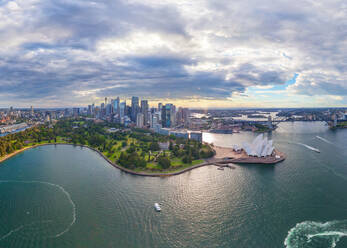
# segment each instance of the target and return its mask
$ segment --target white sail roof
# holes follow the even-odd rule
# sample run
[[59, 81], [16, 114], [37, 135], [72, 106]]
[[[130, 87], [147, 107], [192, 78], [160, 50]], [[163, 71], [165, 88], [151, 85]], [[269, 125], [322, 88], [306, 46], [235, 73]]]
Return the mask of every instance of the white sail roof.
[[272, 140], [267, 140], [269, 139], [262, 134], [259, 134], [253, 141], [251, 144], [247, 143], [243, 143], [243, 148], [247, 154], [247, 155], [252, 156], [262, 157], [269, 156], [271, 155], [274, 149]]

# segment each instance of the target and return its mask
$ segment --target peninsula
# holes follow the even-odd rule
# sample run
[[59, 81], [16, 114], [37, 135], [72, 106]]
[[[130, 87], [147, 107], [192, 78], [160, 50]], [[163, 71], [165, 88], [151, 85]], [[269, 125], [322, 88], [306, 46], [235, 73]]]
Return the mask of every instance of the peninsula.
[[4, 137], [0, 137], [0, 163], [28, 149], [44, 145], [59, 145], [64, 144], [77, 145], [90, 148], [99, 154], [113, 166], [125, 172], [142, 176], [168, 176], [180, 174], [198, 167], [209, 165], [221, 166], [229, 163], [242, 164], [246, 163], [259, 164], [274, 164], [283, 161], [287, 156], [275, 149], [271, 156], [261, 157], [249, 156], [245, 150], [238, 150], [210, 145], [194, 140], [176, 137], [172, 135], [168, 136], [157, 134], [144, 129], [127, 129], [119, 127], [112, 123], [97, 123], [83, 119], [75, 120], [71, 119], [69, 120], [61, 120], [53, 125], [41, 125], [32, 127], [20, 132], [8, 135]]
[[23, 131], [5, 136], [0, 138], [0, 162], [1, 162], [27, 149], [43, 145], [56, 144], [67, 144], [78, 145], [90, 148], [97, 152], [101, 155], [114, 166], [127, 172], [133, 172], [137, 174], [149, 175], [156, 174], [160, 175], [180, 172], [189, 169], [206, 165], [205, 159], [210, 158], [214, 156], [214, 150], [210, 145], [194, 140], [158, 134], [145, 129], [132, 128], [134, 129], [124, 128], [114, 123], [100, 122], [102, 123], [81, 119], [70, 119], [68, 120], [60, 120], [53, 125], [48, 124], [35, 126]]

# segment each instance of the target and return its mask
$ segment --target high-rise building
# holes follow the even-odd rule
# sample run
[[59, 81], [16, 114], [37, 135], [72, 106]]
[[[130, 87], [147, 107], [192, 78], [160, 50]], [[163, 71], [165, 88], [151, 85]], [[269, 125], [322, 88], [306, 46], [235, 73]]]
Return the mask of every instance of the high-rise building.
[[158, 103], [158, 111], [161, 111], [162, 109], [162, 105], [163, 107], [162, 103]]
[[[66, 108], [64, 111], [64, 117], [67, 117], [71, 116], [71, 112], [70, 109]], [[47, 113], [46, 112], [46, 114], [47, 114]]]
[[190, 112], [189, 108], [184, 108], [182, 109], [183, 113], [183, 118], [184, 124], [185, 126], [189, 126], [190, 116]]
[[113, 109], [113, 113], [119, 116], [120, 114], [120, 100], [118, 96], [115, 100], [114, 99], [112, 105]]
[[100, 116], [105, 116], [106, 114], [106, 106], [104, 102], [102, 104], [101, 102], [100, 109]]
[[78, 117], [80, 113], [80, 109], [78, 108], [73, 108], [73, 115], [74, 117]]
[[137, 115], [136, 122], [136, 126], [139, 128], [143, 128], [144, 124], [144, 115], [142, 113], [138, 113]]
[[188, 108], [182, 108], [180, 107], [177, 112], [176, 115], [176, 123], [177, 125], [181, 125], [188, 126], [189, 121], [189, 117], [190, 113]]
[[167, 120], [166, 113], [166, 109], [165, 104], [163, 107], [162, 105], [161, 114], [161, 119], [162, 127], [167, 127], [167, 123], [166, 118]]
[[106, 107], [106, 116], [110, 116], [112, 112], [112, 108], [111, 104], [107, 104]]
[[131, 108], [131, 117], [132, 121], [136, 121], [137, 115], [139, 108], [139, 98], [134, 96], [132, 97]]
[[31, 108], [31, 116], [34, 116], [34, 110], [32, 105]]
[[167, 104], [162, 107], [161, 115], [162, 125], [164, 127], [172, 127], [174, 126], [176, 121], [175, 114], [175, 106], [172, 104]]
[[90, 116], [92, 116], [92, 105], [88, 105], [87, 115]]
[[119, 106], [119, 111], [120, 109], [119, 114], [120, 118], [124, 118], [124, 117], [126, 114], [126, 102], [124, 101], [125, 102], [121, 102]]
[[150, 128], [154, 127], [153, 126], [153, 113], [151, 112], [149, 112], [148, 115]]
[[149, 120], [148, 115], [148, 109], [149, 111], [148, 102], [147, 100], [142, 100], [141, 103], [141, 112], [144, 116], [144, 125], [147, 125]]
[[157, 124], [158, 126], [159, 120], [159, 114], [155, 113], [151, 114], [153, 113], [150, 113], [149, 118], [150, 128], [154, 128]]
[[170, 127], [172, 127], [176, 126], [176, 106], [171, 104], [170, 113], [170, 119], [171, 117], [170, 122]]

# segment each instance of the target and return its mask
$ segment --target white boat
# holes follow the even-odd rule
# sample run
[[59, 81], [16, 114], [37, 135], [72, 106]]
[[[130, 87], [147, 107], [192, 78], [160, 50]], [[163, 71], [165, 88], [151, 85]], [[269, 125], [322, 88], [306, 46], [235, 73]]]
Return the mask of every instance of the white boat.
[[161, 207], [160, 207], [159, 203], [155, 203], [154, 206], [155, 210], [159, 212], [161, 211]]

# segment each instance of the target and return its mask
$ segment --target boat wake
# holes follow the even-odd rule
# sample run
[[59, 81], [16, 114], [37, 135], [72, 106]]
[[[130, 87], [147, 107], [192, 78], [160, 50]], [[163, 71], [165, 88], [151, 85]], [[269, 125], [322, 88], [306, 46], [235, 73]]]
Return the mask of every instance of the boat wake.
[[[56, 188], [62, 192], [66, 197], [70, 203], [72, 207], [72, 219], [68, 226], [62, 231], [56, 234], [48, 236], [48, 238], [56, 238], [61, 236], [70, 230], [71, 226], [76, 222], [76, 206], [74, 202], [72, 201], [71, 196], [62, 186], [55, 184], [47, 182], [41, 181], [27, 181], [7, 180], [0, 180], [0, 184], [9, 183], [33, 184], [41, 184], [50, 186]], [[54, 221], [50, 220], [42, 220], [40, 221], [36, 221], [29, 224], [20, 225], [20, 226], [12, 230], [11, 230], [6, 234], [1, 237], [0, 236], [0, 241], [5, 239], [15, 233], [25, 228], [34, 226], [35, 225], [49, 223]]]
[[299, 145], [301, 145], [309, 149], [318, 153], [320, 153], [320, 150], [311, 146], [301, 143], [296, 143]]
[[306, 221], [298, 224], [289, 231], [287, 236], [284, 242], [285, 248], [309, 248], [322, 247], [331, 248], [335, 247], [339, 240], [343, 237], [347, 236], [347, 220], [343, 220], [339, 221], [331, 221], [324, 223], [310, 221]]
[[41, 224], [53, 222], [52, 220], [45, 220], [41, 221], [36, 221], [29, 224], [22, 225], [12, 230], [11, 230], [6, 234], [1, 237], [0, 236], [0, 241], [4, 240], [5, 239], [14, 233], [15, 233], [19, 231], [26, 227], [30, 227], [35, 225], [37, 224]]
[[315, 137], [329, 144], [333, 144], [333, 143], [326, 139], [322, 137], [318, 136]]

